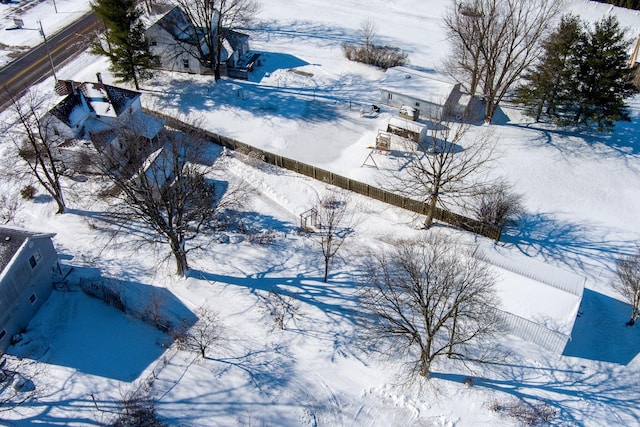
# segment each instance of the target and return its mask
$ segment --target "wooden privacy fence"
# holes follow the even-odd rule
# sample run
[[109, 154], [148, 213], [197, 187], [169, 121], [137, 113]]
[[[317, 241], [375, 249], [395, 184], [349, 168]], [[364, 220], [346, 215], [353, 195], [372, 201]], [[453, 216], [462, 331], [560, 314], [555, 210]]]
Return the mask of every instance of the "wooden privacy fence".
[[[214, 143], [232, 150], [238, 150], [255, 153], [266, 163], [274, 165], [371, 198], [426, 216], [428, 204], [387, 191], [334, 173], [299, 161], [268, 152], [239, 141], [193, 126], [173, 117], [154, 111], [145, 109], [146, 113], [154, 115], [165, 120], [168, 126], [179, 130], [197, 132], [203, 135]], [[485, 223], [437, 207], [434, 219], [489, 238], [498, 241], [501, 235], [501, 228], [492, 224]]]

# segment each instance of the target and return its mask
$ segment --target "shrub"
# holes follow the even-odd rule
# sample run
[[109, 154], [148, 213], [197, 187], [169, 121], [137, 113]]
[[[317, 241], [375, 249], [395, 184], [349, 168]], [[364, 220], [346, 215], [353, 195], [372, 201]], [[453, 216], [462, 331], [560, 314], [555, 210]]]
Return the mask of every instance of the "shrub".
[[31, 185], [26, 185], [20, 192], [21, 197], [26, 200], [32, 200], [35, 196], [37, 192], [36, 188], [35, 187]]
[[511, 186], [505, 182], [501, 181], [486, 187], [485, 187], [481, 193], [474, 197], [472, 210], [478, 220], [482, 222], [502, 227], [515, 224], [518, 218], [524, 211], [522, 195], [513, 192]]
[[301, 309], [300, 302], [293, 296], [285, 293], [276, 287], [273, 287], [266, 296], [259, 294], [264, 312], [270, 315], [276, 327], [281, 330], [285, 330], [289, 321], [294, 321], [302, 316], [300, 309]]
[[379, 67], [385, 70], [392, 67], [404, 65], [407, 63], [408, 55], [398, 48], [390, 46], [372, 45], [368, 46], [360, 45], [362, 46], [344, 43], [342, 47], [346, 58], [352, 61], [359, 62]]
[[204, 306], [201, 306], [196, 309], [196, 313], [198, 320], [194, 325], [190, 325], [184, 322], [174, 329], [172, 334], [179, 350], [198, 351], [203, 359], [206, 357], [206, 351], [217, 341], [221, 339], [223, 327], [218, 313]]
[[80, 278], [79, 285], [83, 292], [88, 295], [99, 299], [122, 312], [127, 312], [126, 307], [121, 297], [120, 293], [110, 288], [103, 280], [95, 279]]
[[557, 415], [557, 409], [553, 407], [546, 402], [539, 402], [531, 404], [522, 400], [513, 400], [508, 402], [502, 402], [494, 401], [490, 406], [491, 410], [516, 419], [525, 425], [533, 426], [538, 425], [548, 425]]
[[6, 224], [12, 221], [15, 217], [16, 212], [18, 208], [18, 200], [14, 198], [12, 199], [4, 195], [0, 195], [0, 223]]

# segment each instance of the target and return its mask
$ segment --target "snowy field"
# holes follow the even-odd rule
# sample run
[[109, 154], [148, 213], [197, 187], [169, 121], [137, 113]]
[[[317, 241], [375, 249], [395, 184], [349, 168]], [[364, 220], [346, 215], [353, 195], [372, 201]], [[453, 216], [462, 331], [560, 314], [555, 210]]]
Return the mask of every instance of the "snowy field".
[[[69, 212], [56, 217], [54, 203], [43, 196], [21, 204], [12, 226], [57, 233], [54, 241], [64, 269], [71, 269], [68, 290], [56, 291], [30, 324], [22, 342], [7, 351], [36, 372], [37, 396], [12, 412], [0, 412], [0, 425], [93, 425], [111, 422], [123, 397], [155, 377], [150, 391], [161, 419], [171, 426], [514, 426], [520, 423], [491, 410], [492, 404], [524, 400], [533, 404], [546, 402], [558, 412], [551, 425], [639, 425], [640, 413], [640, 329], [623, 326], [631, 310], [609, 287], [615, 258], [633, 249], [640, 238], [640, 125], [640, 96], [630, 100], [632, 123], [619, 123], [612, 134], [577, 133], [531, 122], [518, 108], [505, 104], [495, 124], [473, 128], [473, 132], [492, 132], [501, 153], [495, 173], [507, 177], [524, 196], [527, 213], [519, 229], [506, 231], [499, 251], [532, 260], [520, 263], [531, 277], [582, 277], [586, 286], [569, 343], [561, 356], [509, 335], [497, 343], [511, 353], [497, 364], [466, 366], [450, 360], [437, 362], [432, 380], [423, 385], [398, 382], [401, 360], [380, 360], [356, 339], [355, 321], [360, 309], [354, 296], [366, 253], [383, 247], [389, 238], [425, 234], [414, 226], [420, 220], [409, 213], [363, 197], [350, 196], [357, 225], [327, 283], [322, 283], [322, 255], [312, 241], [296, 232], [300, 214], [330, 189], [314, 180], [270, 167], [257, 168], [232, 157], [219, 157], [225, 180], [256, 189], [242, 214], [251, 231], [271, 230], [276, 238], [270, 245], [251, 243], [246, 235], [228, 233], [228, 244], [205, 236], [206, 249], [193, 253], [189, 278], [177, 279], [166, 247], [133, 246], [123, 234], [113, 240], [99, 219], [107, 204], [97, 196], [98, 181], [66, 181]], [[379, 103], [382, 71], [344, 60], [340, 44], [356, 41], [360, 23], [367, 18], [378, 24], [378, 43], [397, 46], [409, 52], [410, 67], [436, 74], [448, 49], [440, 23], [448, 1], [393, 0], [299, 1], [265, 0], [258, 27], [252, 31], [252, 49], [261, 53], [262, 62], [249, 81], [224, 80], [216, 84], [209, 77], [162, 72], [142, 86], [147, 107], [201, 120], [208, 130], [372, 184], [381, 181], [383, 171], [398, 166], [392, 157], [375, 156], [380, 169], [361, 167], [378, 132], [398, 110], [384, 107], [378, 117], [360, 117], [360, 107]], [[176, 350], [166, 335], [77, 291], [80, 277], [105, 277], [143, 305], [144, 295], [161, 295], [167, 310], [179, 317], [190, 317], [203, 305], [220, 312], [225, 336], [203, 361], [195, 354]], [[531, 279], [502, 270], [502, 279], [529, 289], [526, 297], [505, 287], [503, 299], [516, 303], [524, 316], [547, 313], [563, 328], [571, 327], [576, 301]], [[276, 329], [260, 298], [274, 288], [292, 293], [300, 303], [302, 315], [283, 331]], [[592, 21], [614, 12], [634, 38], [640, 31], [640, 13], [582, 0], [569, 0], [564, 8]], [[53, 29], [87, 8], [87, 1], [55, 0], [60, 14], [53, 13], [53, 2], [42, 2], [23, 14]], [[84, 53], [58, 71], [59, 78], [92, 81], [100, 71], [107, 83], [112, 82], [105, 60]], [[9, 30], [2, 43], [12, 46], [32, 46], [40, 42], [38, 31]], [[471, 247], [486, 240], [439, 225], [434, 228]], [[16, 197], [25, 183], [6, 178], [0, 182], [1, 193]], [[34, 90], [56, 103], [51, 78]], [[13, 147], [3, 140], [0, 153], [5, 160]], [[473, 387], [463, 384], [468, 376], [474, 377]], [[4, 25], [13, 25], [6, 11]]]

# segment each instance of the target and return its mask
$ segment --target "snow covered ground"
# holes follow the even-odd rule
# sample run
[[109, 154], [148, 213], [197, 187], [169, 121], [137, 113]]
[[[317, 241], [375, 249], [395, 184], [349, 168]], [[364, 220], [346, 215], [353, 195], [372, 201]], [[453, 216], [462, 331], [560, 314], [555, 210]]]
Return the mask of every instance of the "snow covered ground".
[[[256, 189], [243, 214], [253, 231], [272, 230], [277, 239], [267, 246], [250, 242], [246, 235], [229, 233], [229, 244], [213, 241], [191, 258], [192, 274], [186, 279], [176, 279], [165, 247], [137, 247], [121, 236], [113, 241], [98, 218], [106, 203], [98, 197], [95, 180], [66, 182], [70, 211], [58, 217], [46, 196], [22, 203], [13, 226], [58, 233], [54, 241], [65, 268], [72, 268], [69, 291], [56, 291], [28, 327], [23, 341], [8, 353], [36, 362], [38, 397], [11, 412], [0, 412], [0, 423], [11, 425], [89, 425], [110, 422], [124, 395], [155, 377], [151, 390], [159, 416], [170, 425], [387, 426], [434, 426], [518, 425], [517, 421], [490, 410], [494, 402], [504, 404], [520, 399], [531, 403], [546, 402], [559, 412], [552, 425], [637, 425], [640, 417], [640, 330], [623, 326], [630, 312], [609, 287], [614, 259], [632, 249], [640, 237], [637, 215], [640, 210], [640, 97], [630, 100], [633, 122], [618, 124], [612, 134], [577, 133], [533, 123], [516, 108], [505, 104], [498, 122], [488, 128], [502, 153], [495, 173], [506, 176], [525, 197], [527, 213], [522, 226], [503, 235], [502, 249], [532, 258], [536, 277], [545, 277], [561, 269], [586, 279], [586, 288], [569, 343], [561, 356], [514, 337], [506, 337], [499, 343], [513, 353], [500, 363], [467, 368], [453, 361], [440, 361], [427, 385], [403, 384], [397, 380], [402, 361], [379, 359], [357, 340], [355, 287], [367, 251], [383, 247], [386, 238], [424, 234], [413, 226], [418, 219], [403, 211], [359, 196], [350, 198], [357, 218], [356, 237], [349, 241], [327, 284], [322, 283], [321, 255], [311, 240], [295, 233], [300, 214], [328, 189], [314, 180], [272, 168], [256, 168], [234, 158], [223, 158], [227, 179]], [[340, 44], [356, 40], [360, 23], [368, 17], [378, 24], [379, 42], [406, 49], [412, 66], [427, 73], [436, 71], [448, 51], [440, 20], [448, 1], [393, 0], [301, 1], [272, 0], [265, 3], [259, 27], [252, 32], [252, 49], [262, 52], [262, 62], [249, 82], [225, 80], [215, 84], [210, 77], [164, 73], [144, 84], [144, 101], [149, 107], [201, 119], [205, 127], [238, 140], [360, 180], [375, 183], [382, 179], [379, 170], [361, 166], [377, 133], [397, 111], [385, 106], [377, 117], [360, 117], [360, 107], [379, 102], [381, 71], [344, 60]], [[158, 294], [177, 317], [190, 316], [203, 304], [219, 312], [225, 326], [223, 339], [202, 361], [195, 354], [166, 348], [171, 340], [153, 328], [83, 295], [74, 284], [82, 277], [104, 277], [132, 296]], [[520, 293], [503, 297], [517, 302], [523, 310], [538, 307], [566, 323], [576, 304], [554, 297], [556, 290], [505, 272], [504, 276], [533, 287], [524, 302]], [[301, 305], [301, 315], [283, 331], [275, 329], [261, 298], [274, 288], [293, 293]], [[584, 0], [570, 0], [565, 8], [591, 21], [614, 12], [634, 37], [640, 29], [640, 14]], [[96, 71], [112, 82], [104, 60], [85, 53], [59, 71], [60, 79], [95, 80]], [[52, 2], [41, 2], [28, 16], [42, 20], [45, 31], [58, 25]], [[25, 40], [3, 38], [3, 44], [29, 46], [39, 43], [37, 31], [10, 30], [6, 37], [30, 34]], [[87, 1], [55, 0], [59, 11], [86, 11]], [[484, 240], [444, 227], [436, 228], [471, 246]], [[15, 196], [25, 183], [7, 179], [0, 182], [2, 193]], [[56, 102], [51, 78], [36, 89]], [[392, 157], [376, 156], [381, 170], [397, 167]], [[12, 145], [2, 142], [0, 152], [5, 159]], [[473, 387], [463, 384], [467, 376], [474, 377]]]

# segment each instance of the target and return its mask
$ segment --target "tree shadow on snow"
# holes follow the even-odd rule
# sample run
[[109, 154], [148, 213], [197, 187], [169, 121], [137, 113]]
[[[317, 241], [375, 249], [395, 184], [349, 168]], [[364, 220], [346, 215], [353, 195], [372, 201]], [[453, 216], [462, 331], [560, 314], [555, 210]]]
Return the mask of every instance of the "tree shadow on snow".
[[520, 127], [535, 131], [539, 134], [538, 138], [533, 137], [532, 142], [537, 142], [554, 147], [564, 154], [583, 158], [590, 155], [600, 159], [607, 154], [601, 150], [593, 151], [585, 149], [584, 145], [569, 141], [569, 138], [576, 138], [591, 147], [602, 144], [612, 149], [612, 153], [622, 156], [637, 156], [640, 152], [640, 110], [636, 110], [636, 114], [632, 115], [630, 122], [622, 121], [616, 122], [612, 132], [600, 132], [590, 128], [570, 126], [560, 127], [552, 123], [546, 122], [521, 124], [515, 123], [503, 123], [513, 126]]
[[575, 321], [570, 341], [566, 345], [563, 355], [598, 361], [627, 365], [640, 353], [640, 325], [630, 327], [625, 324], [630, 319], [631, 306], [625, 303], [589, 289], [585, 289], [581, 305], [581, 313]]
[[283, 221], [273, 216], [253, 211], [234, 211], [230, 216], [240, 224], [243, 224], [246, 228], [245, 232], [249, 234], [253, 234], [267, 232], [271, 230], [276, 230], [286, 234], [295, 232], [298, 228], [297, 226], [290, 222]]
[[289, 295], [293, 295], [296, 299], [319, 309], [329, 317], [334, 324], [338, 325], [344, 321], [355, 324], [359, 317], [359, 313], [355, 291], [356, 285], [352, 282], [341, 282], [330, 279], [328, 283], [324, 283], [321, 277], [313, 277], [300, 274], [294, 277], [268, 277], [273, 271], [254, 274], [245, 277], [224, 275], [205, 272], [200, 270], [192, 269], [188, 276], [198, 279], [204, 279], [213, 283], [243, 287], [248, 289], [253, 293], [260, 291], [267, 293], [273, 290], [280, 290]]
[[[215, 83], [175, 79], [167, 85], [173, 90], [154, 94], [157, 100], [152, 109], [160, 110], [170, 108], [186, 115], [201, 112], [233, 110], [237, 109], [261, 118], [280, 117], [290, 120], [303, 120], [310, 123], [323, 123], [335, 121], [348, 111], [349, 93], [357, 91], [349, 88], [337, 91], [332, 88], [317, 88], [310, 82], [307, 86], [283, 87], [260, 85], [245, 81], [233, 80], [221, 80]], [[225, 136], [235, 137], [223, 128], [208, 129], [220, 133], [224, 130]], [[355, 85], [366, 84], [359, 76], [354, 76]], [[224, 123], [214, 123], [214, 125], [224, 126]]]
[[215, 372], [217, 376], [221, 376], [230, 369], [237, 368], [243, 371], [251, 384], [265, 396], [270, 396], [277, 389], [285, 387], [290, 381], [294, 364], [294, 358], [288, 349], [286, 345], [273, 343], [257, 349], [248, 348], [246, 344], [241, 344], [243, 348], [234, 348], [233, 342], [230, 346], [223, 343], [217, 345], [216, 353], [221, 355], [217, 357], [207, 357], [206, 359], [220, 363], [220, 369]]
[[[624, 416], [629, 420], [637, 419], [640, 402], [640, 390], [637, 386], [640, 376], [635, 370], [622, 374], [615, 368], [610, 365], [595, 369], [591, 372], [580, 370], [551, 369], [534, 366], [511, 365], [505, 364], [495, 371], [493, 378], [487, 375], [473, 377], [473, 387], [495, 390], [530, 405], [548, 404], [557, 410], [557, 416], [544, 423], [551, 426], [582, 425], [585, 419], [594, 422], [602, 417], [608, 417], [607, 410], [616, 412], [621, 425], [625, 425], [620, 416]], [[468, 375], [434, 372], [432, 378], [461, 384], [467, 379]], [[500, 396], [495, 399], [500, 405], [509, 402], [509, 398]]]
[[587, 223], [574, 223], [559, 219], [550, 214], [540, 213], [528, 213], [519, 218], [517, 227], [508, 227], [504, 229], [500, 240], [503, 244], [516, 246], [522, 253], [532, 256], [540, 255], [545, 261], [564, 264], [578, 271], [587, 276], [601, 276], [604, 271], [610, 269], [613, 261], [619, 257], [630, 253], [629, 249], [635, 247], [634, 240], [613, 240], [605, 238], [607, 230]]
[[[269, 277], [286, 269], [284, 263], [280, 265], [273, 265], [266, 271], [245, 276], [233, 276], [210, 273], [199, 270], [192, 270], [189, 275], [194, 278], [201, 279], [220, 285], [245, 287], [259, 299], [268, 296], [269, 292], [274, 291], [280, 294], [289, 296], [302, 303], [300, 311], [303, 315], [287, 326], [287, 331], [310, 336], [327, 342], [332, 348], [332, 358], [339, 357], [347, 357], [347, 353], [359, 358], [350, 348], [349, 343], [357, 337], [350, 332], [345, 332], [345, 325], [357, 326], [366, 316], [358, 302], [356, 279], [352, 281], [336, 280], [337, 275], [329, 275], [328, 283], [322, 282], [321, 276], [315, 277], [311, 274], [300, 273], [294, 277]], [[311, 322], [305, 320], [304, 313], [314, 309], [320, 310], [326, 317], [325, 321], [318, 320]], [[317, 272], [317, 266], [309, 269]]]

